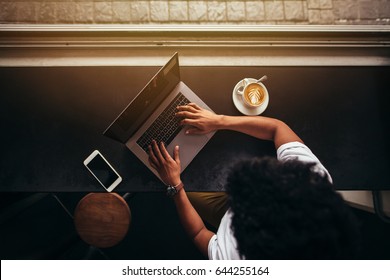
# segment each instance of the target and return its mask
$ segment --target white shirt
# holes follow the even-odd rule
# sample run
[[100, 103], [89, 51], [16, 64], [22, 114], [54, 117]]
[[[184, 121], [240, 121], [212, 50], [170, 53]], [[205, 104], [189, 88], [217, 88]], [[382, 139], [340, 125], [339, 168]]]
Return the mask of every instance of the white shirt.
[[[241, 259], [237, 248], [237, 242], [231, 227], [232, 213], [230, 208], [223, 217], [217, 232], [210, 240], [208, 246], [208, 255], [209, 259], [223, 259], [230, 260]], [[277, 150], [277, 157], [279, 161], [297, 160], [295, 159], [305, 162], [313, 162], [317, 164], [313, 167], [313, 171], [327, 176], [329, 181], [332, 183], [332, 179], [328, 172], [318, 159], [307, 146], [299, 142], [291, 142], [281, 145]]]

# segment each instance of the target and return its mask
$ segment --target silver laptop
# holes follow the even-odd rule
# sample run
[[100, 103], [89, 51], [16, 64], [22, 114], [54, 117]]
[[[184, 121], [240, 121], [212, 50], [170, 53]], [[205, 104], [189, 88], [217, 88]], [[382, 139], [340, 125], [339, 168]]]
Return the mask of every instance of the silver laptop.
[[185, 135], [186, 128], [179, 125], [180, 120], [175, 115], [177, 106], [193, 102], [206, 109], [211, 110], [190, 88], [181, 81], [178, 54], [176, 52], [169, 61], [155, 75], [103, 133], [106, 136], [125, 144], [156, 176], [160, 178], [157, 172], [149, 165], [148, 158], [148, 147], [152, 140], [159, 142], [164, 141], [168, 151], [172, 156], [174, 147], [180, 145], [180, 156], [182, 171], [187, 167], [197, 154], [213, 136], [214, 132], [203, 135]]

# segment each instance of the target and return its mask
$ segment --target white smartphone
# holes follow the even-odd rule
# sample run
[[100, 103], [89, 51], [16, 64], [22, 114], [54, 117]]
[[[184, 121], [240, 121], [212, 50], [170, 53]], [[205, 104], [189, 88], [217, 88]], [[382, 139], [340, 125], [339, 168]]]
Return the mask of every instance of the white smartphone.
[[110, 193], [122, 180], [121, 176], [118, 173], [111, 165], [103, 156], [98, 150], [94, 150], [84, 161], [84, 164], [87, 168], [102, 186]]

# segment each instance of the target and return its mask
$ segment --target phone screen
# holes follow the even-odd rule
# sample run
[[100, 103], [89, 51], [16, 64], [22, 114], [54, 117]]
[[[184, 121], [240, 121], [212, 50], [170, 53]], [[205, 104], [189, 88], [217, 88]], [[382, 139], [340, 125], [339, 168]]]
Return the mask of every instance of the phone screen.
[[87, 164], [88, 167], [91, 171], [103, 185], [107, 188], [111, 186], [118, 178], [118, 176], [107, 163], [102, 157], [99, 153]]

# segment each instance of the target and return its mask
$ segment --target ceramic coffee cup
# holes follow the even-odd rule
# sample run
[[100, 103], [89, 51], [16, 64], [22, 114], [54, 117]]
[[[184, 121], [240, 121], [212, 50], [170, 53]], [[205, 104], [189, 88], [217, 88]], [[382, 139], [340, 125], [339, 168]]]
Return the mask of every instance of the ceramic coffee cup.
[[242, 99], [244, 104], [250, 108], [256, 108], [262, 105], [266, 99], [268, 93], [267, 89], [263, 83], [259, 82], [250, 82], [247, 78], [243, 80], [243, 85], [237, 90], [237, 94], [241, 96]]

